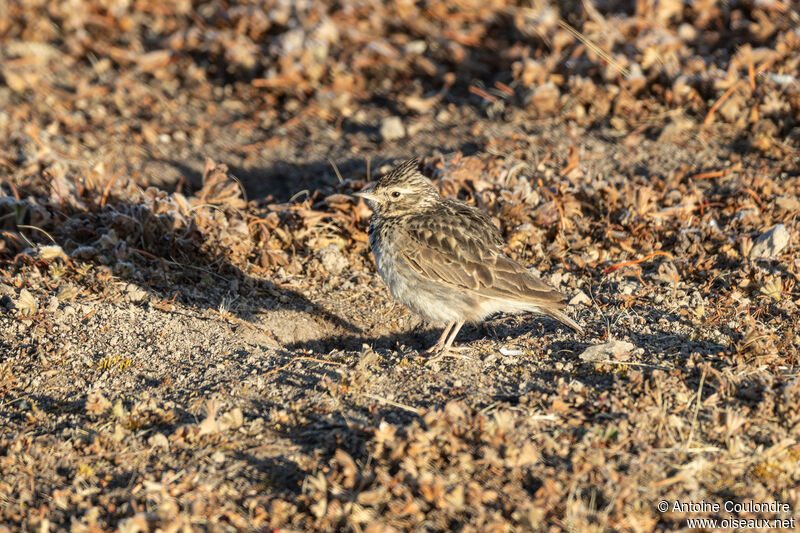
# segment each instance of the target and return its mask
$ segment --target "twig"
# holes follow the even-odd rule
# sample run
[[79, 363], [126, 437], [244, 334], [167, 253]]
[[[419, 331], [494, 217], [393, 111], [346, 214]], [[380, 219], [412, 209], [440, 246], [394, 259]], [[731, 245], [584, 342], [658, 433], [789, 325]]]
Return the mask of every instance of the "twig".
[[616, 360], [606, 359], [607, 360], [586, 361], [589, 362], [599, 364], [616, 364], [623, 365], [638, 366], [656, 369], [663, 370], [670, 370], [673, 368], [664, 366], [638, 362]]
[[706, 172], [700, 173], [690, 176], [691, 180], [709, 179], [723, 177], [733, 172], [736, 172], [742, 169], [742, 165], [740, 161], [737, 164], [727, 169], [716, 171]]
[[296, 193], [289, 199], [288, 203], [294, 203], [299, 197], [303, 195], [310, 196], [310, 193], [308, 189], [304, 189]]
[[764, 71], [769, 68], [772, 64], [778, 57], [777, 53], [776, 55], [768, 58], [764, 61], [755, 69], [755, 73], [756, 77], [761, 76]]
[[367, 393], [362, 393], [367, 397], [386, 404], [408, 411], [413, 413], [417, 415], [420, 415], [422, 411], [418, 409], [408, 405], [404, 404], [376, 395]]
[[154, 303], [154, 307], [162, 311], [167, 311], [167, 306], [174, 304], [177, 296], [178, 292], [176, 291], [173, 296], [170, 300], [165, 300], [163, 299], [155, 304]]
[[697, 418], [702, 397], [702, 389], [706, 375], [707, 367], [704, 367], [701, 377], [698, 389], [697, 395], [697, 399], [693, 415], [692, 423], [685, 447], [686, 449], [690, 448], [691, 443], [694, 431], [696, 424]]
[[1, 179], [0, 183], [4, 183], [8, 184], [12, 191], [15, 199], [18, 202], [22, 201], [18, 190], [15, 184], [9, 180], [7, 179]]
[[514, 96], [514, 90], [512, 89], [507, 85], [499, 81], [495, 81], [495, 87], [502, 92], [509, 96]]
[[630, 71], [615, 60], [608, 53], [601, 49], [584, 35], [562, 19], [559, 22], [559, 26], [566, 30], [578, 39], [618, 71], [626, 77], [630, 75]]
[[[724, 451], [720, 448], [715, 446], [706, 446], [698, 448], [694, 448], [690, 450], [686, 450], [680, 447], [675, 446], [667, 448], [656, 448], [652, 449], [653, 452], [660, 453], [709, 453], [720, 452]], [[655, 482], [650, 485], [655, 486], [672, 478], [668, 478], [667, 480], [663, 480], [660, 482]]]
[[757, 193], [756, 193], [751, 189], [747, 187], [742, 187], [741, 190], [746, 193], [750, 195], [756, 202], [759, 206], [760, 207], [762, 206], [762, 202], [760, 198]]
[[247, 224], [249, 231], [252, 231], [252, 226], [255, 224], [259, 224], [261, 227], [267, 239], [269, 239], [269, 230], [267, 225], [268, 221], [262, 218], [256, 218]]
[[29, 225], [18, 224], [17, 227], [20, 228], [32, 229], [37, 230], [44, 234], [46, 236], [55, 244], [57, 244], [57, 242], [48, 232], [41, 228], [35, 226]]
[[616, 264], [609, 267], [604, 270], [604, 275], [609, 273], [625, 267], [635, 265], [645, 261], [655, 256], [662, 255], [668, 257], [672, 262], [673, 256], [667, 252], [658, 251], [650, 254], [640, 259], [636, 260], [628, 261], [621, 263]]
[[111, 189], [113, 185], [123, 170], [120, 169], [112, 175], [103, 191], [100, 202], [100, 207], [104, 207], [106, 203]]
[[240, 179], [233, 174], [229, 172], [226, 177], [228, 177], [237, 183], [239, 187], [242, 194], [242, 200], [244, 201], [245, 205], [249, 203], [247, 195], [246, 190]]
[[670, 216], [684, 211], [697, 209], [697, 205], [685, 204], [677, 206], [668, 208], [661, 211], [653, 213], [648, 213], [644, 216], [651, 218], [657, 218]]
[[743, 80], [739, 80], [726, 90], [723, 94], [712, 106], [706, 116], [703, 122], [703, 126], [709, 125], [713, 120], [715, 113], [722, 104], [730, 97], [734, 90], [740, 86]]
[[304, 360], [325, 364], [337, 366], [344, 366], [344, 364], [336, 362], [319, 359], [313, 357], [305, 356], [297, 356], [292, 358], [289, 362], [284, 365], [269, 371], [262, 376], [268, 376], [274, 374], [283, 370], [287, 368], [295, 362], [295, 361]]
[[29, 395], [25, 395], [6, 402], [2, 404], [0, 404], [0, 409], [3, 409], [8, 406], [14, 403], [25, 400], [31, 400], [31, 398]]
[[560, 173], [561, 176], [565, 176], [580, 165], [579, 151], [574, 144], [569, 147], [568, 159], [567, 160], [567, 165]]
[[476, 86], [470, 84], [469, 92], [478, 96], [492, 103], [497, 102], [497, 98]]
[[337, 177], [339, 181], [339, 183], [343, 183], [344, 181], [342, 176], [335, 162], [332, 158], [327, 159], [331, 165], [332, 166]]
[[130, 248], [130, 250], [146, 258], [153, 260], [157, 260], [160, 258], [159, 257], [147, 251], [136, 248]]

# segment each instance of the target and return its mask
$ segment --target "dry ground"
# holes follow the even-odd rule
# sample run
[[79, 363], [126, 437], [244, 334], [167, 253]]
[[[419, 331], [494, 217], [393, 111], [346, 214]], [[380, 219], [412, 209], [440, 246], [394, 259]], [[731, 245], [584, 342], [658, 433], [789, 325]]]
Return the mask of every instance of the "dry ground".
[[[658, 531], [687, 529], [686, 518], [790, 519], [800, 510], [800, 425], [798, 248], [800, 103], [800, 35], [792, 3], [682, 5], [620, 2], [518, 6], [505, 1], [465, 2], [446, 12], [434, 2], [372, 4], [299, 2], [95, 2], [12, 1], [0, 9], [0, 307], [0, 530], [515, 531]], [[588, 331], [582, 338], [544, 317], [499, 316], [458, 336], [469, 356], [428, 367], [421, 353], [439, 334], [393, 302], [374, 270], [365, 236], [369, 210], [348, 195], [400, 159], [414, 155], [445, 195], [458, 196], [489, 211], [507, 239], [509, 253], [571, 296], [570, 312]], [[660, 512], [661, 502], [782, 502], [789, 512]]]

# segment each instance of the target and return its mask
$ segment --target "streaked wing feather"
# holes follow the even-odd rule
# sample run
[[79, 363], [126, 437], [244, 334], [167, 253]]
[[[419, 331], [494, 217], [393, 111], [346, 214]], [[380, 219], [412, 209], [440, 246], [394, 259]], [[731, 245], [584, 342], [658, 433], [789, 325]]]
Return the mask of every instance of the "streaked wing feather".
[[434, 219], [421, 217], [409, 220], [403, 227], [402, 255], [417, 273], [433, 281], [464, 290], [473, 291], [485, 297], [528, 302], [532, 304], [554, 304], [563, 300], [564, 296], [531, 274], [522, 266], [504, 255], [500, 234], [486, 215], [466, 205], [456, 213], [448, 213]]

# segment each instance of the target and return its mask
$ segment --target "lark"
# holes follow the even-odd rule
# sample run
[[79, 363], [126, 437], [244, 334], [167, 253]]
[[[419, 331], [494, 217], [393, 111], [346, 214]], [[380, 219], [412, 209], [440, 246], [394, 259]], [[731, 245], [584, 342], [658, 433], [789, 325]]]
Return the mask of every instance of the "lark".
[[412, 159], [397, 166], [373, 185], [355, 194], [365, 199], [373, 212], [370, 222], [369, 239], [378, 272], [394, 298], [427, 321], [445, 325], [441, 338], [426, 352], [439, 357], [450, 354], [457, 334], [465, 323], [479, 323], [494, 314], [531, 312], [548, 315], [580, 333], [582, 328], [564, 313], [565, 296], [544, 282], [505, 254], [503, 237], [486, 213], [460, 200], [442, 197], [429, 179], [420, 173], [418, 159]]

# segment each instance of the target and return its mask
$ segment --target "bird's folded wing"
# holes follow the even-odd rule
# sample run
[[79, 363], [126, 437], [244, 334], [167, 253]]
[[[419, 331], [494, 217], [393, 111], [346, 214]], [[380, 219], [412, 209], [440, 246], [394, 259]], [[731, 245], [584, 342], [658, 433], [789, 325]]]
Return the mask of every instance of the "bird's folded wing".
[[563, 295], [531, 274], [523, 267], [503, 254], [502, 249], [493, 242], [479, 242], [479, 235], [428, 221], [425, 225], [408, 224], [402, 231], [404, 236], [400, 240], [402, 256], [418, 274], [432, 281], [479, 294], [485, 297], [528, 302], [532, 304], [558, 302], [564, 299]]

